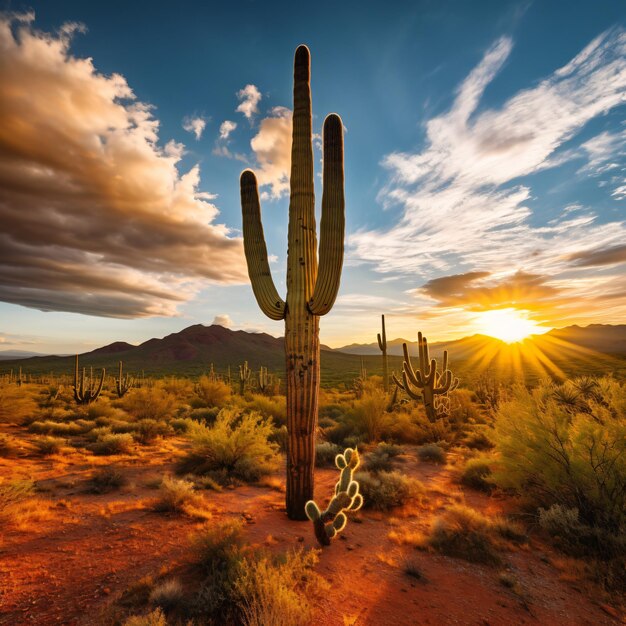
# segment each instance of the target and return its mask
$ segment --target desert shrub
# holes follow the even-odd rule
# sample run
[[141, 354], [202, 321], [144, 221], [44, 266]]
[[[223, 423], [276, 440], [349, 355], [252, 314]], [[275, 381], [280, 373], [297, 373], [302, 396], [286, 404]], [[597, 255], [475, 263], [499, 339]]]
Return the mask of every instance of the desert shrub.
[[113, 434], [115, 433], [106, 433], [99, 435], [97, 441], [90, 446], [91, 451], [95, 454], [104, 456], [109, 455], [128, 453], [132, 451], [133, 443], [133, 438], [131, 434], [127, 433]]
[[494, 444], [487, 430], [484, 426], [474, 426], [465, 436], [461, 442], [468, 448], [478, 450], [488, 450], [493, 448]]
[[183, 434], [189, 431], [193, 424], [193, 420], [189, 418], [179, 418], [174, 418], [168, 423], [176, 434]]
[[557, 505], [553, 505], [548, 509], [539, 508], [538, 513], [539, 526], [550, 535], [561, 550], [571, 555], [580, 557], [592, 553], [598, 553], [604, 556], [607, 561], [613, 559], [623, 559], [626, 554], [626, 536], [613, 534], [600, 528], [588, 526], [580, 522], [578, 510]]
[[278, 450], [282, 453], [286, 453], [287, 449], [288, 441], [288, 431], [286, 425], [281, 425], [273, 431], [268, 440], [272, 443], [274, 443], [278, 446]]
[[29, 429], [32, 432], [42, 434], [69, 436], [81, 434], [84, 432], [84, 428], [80, 424], [73, 422], [56, 422], [48, 420], [43, 421], [35, 421], [30, 424]]
[[604, 529], [616, 535], [623, 532], [626, 518], [626, 385], [610, 379], [600, 379], [588, 394], [577, 389], [573, 383], [560, 385], [544, 382], [530, 392], [522, 387], [515, 387], [511, 400], [500, 405], [495, 422], [495, 436], [499, 460], [494, 472], [494, 480], [501, 487], [514, 490], [527, 498], [533, 505], [548, 508], [555, 504], [570, 509], [577, 509], [581, 523], [587, 526]]
[[393, 444], [382, 442], [373, 450], [365, 456], [365, 469], [371, 472], [391, 471], [393, 468], [393, 459], [402, 453], [402, 448]]
[[169, 424], [151, 419], [143, 419], [135, 424], [134, 433], [134, 439], [142, 444], [148, 444], [154, 441], [159, 437], [163, 437], [172, 433], [172, 430]]
[[420, 460], [440, 464], [444, 464], [446, 461], [447, 455], [444, 449], [438, 445], [433, 443], [420, 446], [417, 451], [417, 455]]
[[152, 386], [133, 390], [133, 392], [125, 395], [120, 402], [126, 411], [139, 420], [145, 419], [162, 420], [172, 415], [176, 407], [176, 397], [160, 386]]
[[221, 623], [230, 623], [236, 612], [236, 608], [239, 595], [236, 587], [237, 579], [240, 574], [246, 555], [242, 531], [243, 525], [241, 521], [235, 520], [228, 520], [217, 524], [207, 524], [192, 540], [192, 546], [197, 562], [204, 574], [204, 579], [200, 587], [197, 600], [197, 611], [201, 614], [219, 618]]
[[37, 403], [25, 388], [7, 383], [0, 383], [0, 423], [23, 424], [32, 420], [38, 409]]
[[202, 376], [198, 381], [194, 390], [196, 396], [201, 406], [210, 408], [215, 407], [223, 407], [231, 397], [231, 390], [230, 386], [223, 382], [218, 380], [212, 380], [206, 376]]
[[263, 557], [256, 559], [245, 559], [235, 585], [244, 626], [305, 626], [311, 623], [312, 611], [310, 599], [321, 586], [320, 577], [312, 571], [318, 560], [317, 554], [313, 551], [308, 552], [294, 552], [282, 558]]
[[364, 393], [361, 398], [355, 401], [351, 411], [351, 418], [359, 430], [365, 436], [368, 441], [376, 441], [380, 440], [382, 434], [389, 428], [391, 421], [390, 415], [386, 412], [388, 401], [386, 395], [380, 389], [373, 389]]
[[492, 461], [485, 458], [473, 458], [466, 462], [459, 479], [462, 484], [471, 488], [484, 491], [490, 491], [493, 486], [489, 479], [492, 473], [491, 466]]
[[458, 388], [449, 394], [450, 404], [450, 409], [447, 418], [451, 423], [458, 425], [464, 424], [468, 422], [479, 422], [483, 421], [483, 417], [478, 405], [473, 401], [474, 393], [467, 389]]
[[193, 482], [185, 479], [177, 479], [169, 476], [165, 476], [162, 481], [159, 488], [159, 497], [154, 505], [154, 509], [159, 512], [187, 512], [190, 507], [195, 507], [200, 505], [202, 501], [201, 497], [195, 492]]
[[150, 603], [162, 608], [167, 611], [173, 610], [180, 606], [184, 603], [185, 592], [182, 583], [177, 579], [173, 578], [164, 581], [156, 585], [151, 591], [149, 599]]
[[445, 510], [443, 514], [434, 520], [428, 542], [431, 547], [445, 555], [463, 559], [472, 562], [491, 564], [495, 565], [501, 563], [500, 551], [504, 546], [502, 539], [521, 540], [524, 534], [513, 525], [505, 520], [499, 519], [491, 520], [475, 510], [462, 505], [452, 505]]
[[268, 397], [260, 394], [253, 394], [250, 401], [246, 405], [246, 409], [252, 412], [256, 412], [266, 419], [271, 418], [277, 426], [286, 425], [286, 398], [283, 396]]
[[35, 438], [32, 443], [35, 447], [37, 453], [43, 456], [47, 456], [60, 453], [63, 449], [65, 445], [65, 440], [59, 438], [48, 436]]
[[419, 480], [411, 478], [397, 471], [374, 474], [365, 471], [356, 473], [354, 478], [360, 485], [360, 491], [364, 499], [364, 507], [380, 510], [386, 510], [393, 507], [401, 506], [412, 500], [421, 498], [425, 493], [425, 487]]
[[333, 465], [336, 457], [342, 450], [338, 445], [325, 441], [316, 443], [316, 466], [326, 466]]
[[155, 386], [153, 383], [152, 388], [160, 388], [166, 393], [178, 398], [184, 398], [190, 396], [193, 392], [194, 385], [190, 379], [186, 378], [169, 377], [158, 382]]
[[233, 479], [248, 482], [257, 481], [261, 476], [271, 473], [278, 465], [277, 446], [269, 441], [273, 429], [272, 422], [255, 413], [241, 413], [236, 409], [223, 409], [212, 426], [208, 427], [198, 424], [188, 433], [192, 444], [192, 449], [182, 461], [180, 467], [184, 473], [207, 474], [212, 475], [220, 482]]
[[148, 614], [143, 616], [134, 616], [130, 617], [124, 621], [123, 626], [167, 626], [167, 621], [165, 616], [160, 608], [158, 608]]
[[93, 493], [98, 494], [105, 494], [116, 490], [128, 484], [128, 480], [122, 472], [113, 467], [106, 467], [96, 471], [90, 480], [90, 486], [89, 490]]
[[6, 480], [0, 479], [0, 516], [5, 516], [10, 513], [10, 510], [21, 502], [35, 494], [35, 485], [33, 481], [29, 480]]
[[190, 411], [189, 415], [192, 420], [199, 423], [212, 424], [215, 420], [221, 409], [218, 407], [214, 407], [210, 408], [197, 408]]
[[13, 436], [2, 433], [0, 433], [0, 457], [9, 458], [13, 457], [17, 455], [20, 449], [17, 439]]
[[84, 408], [86, 417], [90, 420], [95, 420], [99, 418], [113, 417], [118, 415], [118, 411], [108, 401], [101, 397], [96, 402], [91, 403]]
[[322, 400], [320, 396], [319, 417], [320, 425], [325, 420], [335, 421], [339, 420], [344, 416], [346, 412], [346, 408], [344, 405], [336, 403], [322, 404]]
[[110, 431], [116, 434], [133, 433], [136, 429], [136, 423], [129, 421], [115, 418], [113, 419], [107, 419], [107, 426]]
[[355, 425], [346, 421], [336, 423], [332, 426], [324, 430], [324, 435], [327, 440], [345, 449], [345, 447], [354, 447], [348, 445], [345, 440], [356, 436], [356, 429]]

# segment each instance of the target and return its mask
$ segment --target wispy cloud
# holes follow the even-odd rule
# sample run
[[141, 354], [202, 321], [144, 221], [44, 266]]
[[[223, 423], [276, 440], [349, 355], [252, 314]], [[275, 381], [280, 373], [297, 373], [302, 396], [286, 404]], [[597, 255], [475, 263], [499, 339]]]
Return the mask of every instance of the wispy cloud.
[[602, 135], [573, 150], [567, 144], [575, 139], [586, 123], [624, 103], [626, 92], [626, 31], [616, 28], [601, 34], [567, 64], [531, 88], [520, 90], [497, 109], [479, 108], [485, 88], [503, 68], [512, 48], [512, 41], [505, 37], [496, 42], [458, 88], [451, 110], [426, 122], [426, 145], [417, 153], [392, 153], [382, 161], [392, 174], [390, 182], [380, 195], [382, 203], [403, 207], [402, 217], [393, 228], [356, 232], [349, 240], [353, 257], [372, 263], [379, 272], [423, 276], [449, 274], [452, 269], [490, 273], [495, 278], [513, 277], [518, 270], [554, 279], [573, 267], [568, 258], [580, 252], [616, 247], [626, 239], [625, 222], [602, 223], [592, 210], [563, 211], [560, 218], [546, 223], [530, 209], [531, 181], [522, 178], [586, 154], [589, 168], [611, 161], [622, 142]]
[[252, 84], [247, 84], [244, 88], [237, 92], [237, 97], [240, 101], [240, 103], [236, 109], [236, 111], [242, 113], [250, 121], [258, 112], [258, 105], [262, 97], [261, 93], [257, 87]]
[[201, 117], [186, 117], [183, 121], [183, 129], [195, 135], [196, 140], [200, 139], [206, 127], [206, 120]]
[[44, 310], [70, 311], [102, 316], [127, 317], [176, 314], [178, 307], [209, 281], [226, 284], [247, 281], [241, 239], [233, 238], [227, 226], [215, 223], [218, 213], [211, 194], [199, 190], [200, 173], [197, 165], [181, 175], [177, 168], [185, 147], [174, 142], [159, 144], [159, 123], [148, 104], [137, 101], [125, 78], [118, 74], [106, 76], [98, 72], [91, 59], [73, 57], [70, 52], [71, 34], [79, 30], [74, 24], [53, 35], [33, 29], [33, 15], [20, 16], [0, 16], [0, 240], [0, 300]]

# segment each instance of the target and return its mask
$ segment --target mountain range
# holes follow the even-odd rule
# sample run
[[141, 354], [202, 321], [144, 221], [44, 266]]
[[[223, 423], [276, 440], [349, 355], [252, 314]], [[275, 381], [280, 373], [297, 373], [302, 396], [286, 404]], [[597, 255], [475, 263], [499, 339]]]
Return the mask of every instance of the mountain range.
[[[626, 378], [626, 325], [591, 325], [586, 327], [572, 326], [529, 337], [522, 342], [510, 345], [496, 339], [479, 334], [457, 340], [430, 344], [431, 356], [439, 359], [444, 349], [449, 351], [451, 369], [464, 380], [474, 379], [485, 373], [510, 380], [523, 379], [529, 382], [550, 374], [557, 376], [607, 373]], [[264, 366], [284, 377], [284, 340], [266, 334], [232, 330], [218, 325], [205, 326], [198, 324], [162, 338], [153, 338], [136, 346], [121, 340], [80, 355], [81, 366], [105, 367], [112, 373], [121, 359], [127, 371], [149, 375], [198, 375], [209, 370], [211, 363], [219, 373], [225, 373], [230, 366], [233, 377], [238, 374], [238, 365], [246, 361], [254, 371]], [[370, 375], [382, 373], [380, 352], [376, 343], [366, 344], [353, 344], [334, 350], [323, 345], [321, 352], [322, 383], [326, 385], [349, 384], [358, 375], [362, 362]], [[74, 356], [31, 356], [26, 358], [2, 360], [0, 373], [22, 366], [24, 374], [73, 373]], [[400, 372], [402, 365], [402, 339], [388, 340], [390, 369]], [[417, 342], [408, 342], [410, 354], [416, 362]]]

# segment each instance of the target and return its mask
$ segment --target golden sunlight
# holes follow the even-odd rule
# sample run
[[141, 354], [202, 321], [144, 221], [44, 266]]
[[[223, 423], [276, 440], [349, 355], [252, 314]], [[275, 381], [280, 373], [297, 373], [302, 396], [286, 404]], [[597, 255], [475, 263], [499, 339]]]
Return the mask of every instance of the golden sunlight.
[[482, 333], [508, 343], [513, 343], [521, 341], [532, 334], [543, 334], [549, 329], [541, 326], [527, 317], [527, 312], [518, 310], [511, 308], [492, 310], [479, 314], [475, 322]]

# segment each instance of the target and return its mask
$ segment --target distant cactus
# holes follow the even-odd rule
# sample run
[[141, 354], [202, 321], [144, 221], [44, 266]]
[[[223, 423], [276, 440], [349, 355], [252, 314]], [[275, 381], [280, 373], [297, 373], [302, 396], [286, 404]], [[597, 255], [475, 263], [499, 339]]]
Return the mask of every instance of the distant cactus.
[[430, 359], [427, 340], [419, 331], [418, 336], [419, 368], [416, 372], [411, 365], [407, 344], [403, 343], [404, 357], [402, 376], [402, 383], [394, 374], [393, 379], [396, 385], [407, 393], [413, 399], [422, 401], [428, 418], [432, 423], [449, 412], [449, 401], [447, 394], [458, 386], [459, 381], [448, 368], [448, 351], [443, 352], [443, 365], [441, 373], [437, 372], [437, 366], [436, 359]]
[[118, 397], [122, 397], [133, 387], [134, 383], [134, 379], [130, 377], [128, 373], [123, 377], [123, 363], [120, 359], [119, 364], [119, 377], [115, 380]]
[[360, 366], [359, 375], [353, 382], [353, 388], [357, 397], [357, 398], [361, 398], [364, 392], [365, 386], [367, 379], [367, 371], [365, 367], [363, 358], [361, 356], [360, 362]]
[[382, 353], [383, 367], [383, 387], [386, 394], [389, 390], [389, 378], [388, 369], [387, 346], [386, 336], [385, 321], [385, 317], [386, 316], [382, 315], [382, 335], [379, 333], [377, 337], [379, 347]]
[[347, 448], [343, 454], [338, 454], [335, 459], [335, 463], [340, 472], [340, 477], [335, 486], [335, 494], [332, 498], [326, 510], [322, 512], [316, 503], [312, 500], [308, 501], [305, 506], [306, 515], [314, 523], [314, 531], [318, 542], [322, 545], [330, 545], [330, 540], [345, 528], [347, 521], [346, 511], [358, 511], [363, 504], [363, 497], [359, 492], [359, 483], [353, 479], [353, 475], [360, 462], [359, 454], [357, 449]]
[[21, 386], [23, 382], [22, 375], [22, 368], [20, 365], [19, 369], [19, 373], [18, 376], [16, 380], [16, 384], [19, 386]]
[[261, 366], [259, 371], [258, 384], [259, 389], [263, 394], [268, 390], [270, 382], [270, 378], [268, 372], [267, 367]]
[[90, 368], [89, 384], [86, 385], [85, 367], [82, 371], [82, 375], [79, 381], [79, 358], [76, 354], [75, 361], [75, 368], [74, 387], [73, 389], [75, 401], [79, 404], [87, 404], [96, 400], [101, 393], [105, 377], [105, 369], [103, 368], [99, 383], [95, 384], [93, 377], [93, 368]]
[[248, 362], [245, 360], [244, 364], [239, 366], [240, 395], [243, 396], [245, 392], [246, 383], [249, 381], [251, 375], [251, 371], [248, 366]]
[[257, 181], [253, 171], [245, 170], [240, 177], [244, 247], [253, 292], [262, 311], [273, 320], [285, 320], [286, 388], [288, 442], [286, 506], [289, 519], [305, 520], [304, 504], [313, 496], [315, 449], [320, 373], [319, 317], [330, 311], [337, 296], [343, 262], [345, 217], [343, 151], [343, 125], [339, 116], [333, 113], [325, 119], [323, 127], [323, 186], [319, 251], [316, 233], [314, 185], [314, 163], [310, 82], [310, 51], [302, 44], [296, 50], [294, 62], [294, 97], [292, 133], [287, 266], [287, 291], [285, 301], [279, 296], [272, 278], [263, 230]]

